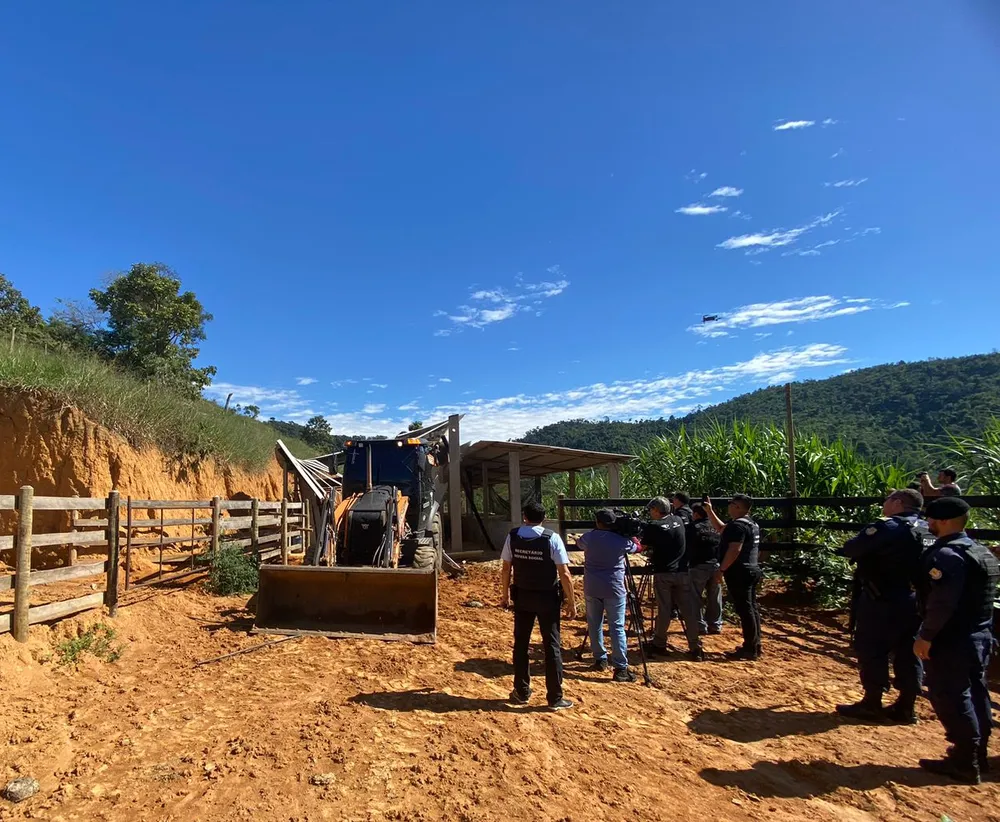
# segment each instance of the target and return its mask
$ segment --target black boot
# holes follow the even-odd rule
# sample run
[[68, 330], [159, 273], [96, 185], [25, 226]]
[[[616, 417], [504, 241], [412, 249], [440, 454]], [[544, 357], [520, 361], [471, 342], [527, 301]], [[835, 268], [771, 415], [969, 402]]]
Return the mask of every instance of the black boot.
[[836, 712], [840, 715], [852, 719], [880, 723], [886, 720], [886, 714], [881, 706], [881, 693], [866, 693], [859, 703], [836, 705]]
[[916, 694], [908, 694], [900, 693], [895, 703], [887, 708], [884, 712], [885, 716], [892, 722], [896, 724], [901, 724], [912, 725], [917, 723], [917, 717], [914, 709], [916, 698]]
[[942, 759], [919, 759], [919, 766], [929, 772], [938, 775], [946, 776], [956, 781], [977, 786], [980, 782], [980, 771], [977, 758], [969, 756], [959, 756], [950, 754]]

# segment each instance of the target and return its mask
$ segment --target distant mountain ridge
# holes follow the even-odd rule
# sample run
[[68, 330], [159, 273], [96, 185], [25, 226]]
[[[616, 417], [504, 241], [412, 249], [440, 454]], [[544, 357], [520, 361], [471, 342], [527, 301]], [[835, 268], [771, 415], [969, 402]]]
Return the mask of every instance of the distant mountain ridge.
[[[825, 379], [793, 383], [794, 419], [797, 431], [852, 443], [863, 455], [916, 467], [928, 464], [948, 441], [948, 434], [977, 436], [991, 417], [1000, 416], [1000, 352], [963, 357], [879, 365]], [[527, 431], [522, 442], [631, 454], [654, 437], [674, 432], [682, 425], [691, 430], [712, 421], [729, 422], [735, 419], [764, 423], [785, 424], [784, 386], [774, 386], [745, 394], [679, 418], [629, 422], [569, 420]]]

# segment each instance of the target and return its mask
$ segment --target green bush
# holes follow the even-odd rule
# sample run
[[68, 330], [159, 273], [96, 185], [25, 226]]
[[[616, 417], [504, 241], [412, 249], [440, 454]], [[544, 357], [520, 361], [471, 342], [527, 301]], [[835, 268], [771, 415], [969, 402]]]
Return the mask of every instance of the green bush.
[[115, 662], [120, 658], [124, 650], [123, 646], [114, 642], [116, 634], [113, 628], [103, 623], [98, 623], [89, 627], [84, 633], [77, 637], [64, 641], [57, 646], [60, 664], [65, 665], [78, 662], [83, 655], [88, 653], [107, 662]]
[[222, 546], [211, 563], [207, 585], [209, 591], [220, 596], [251, 594], [257, 591], [259, 573], [257, 560], [255, 556], [246, 553], [240, 548], [233, 546]]

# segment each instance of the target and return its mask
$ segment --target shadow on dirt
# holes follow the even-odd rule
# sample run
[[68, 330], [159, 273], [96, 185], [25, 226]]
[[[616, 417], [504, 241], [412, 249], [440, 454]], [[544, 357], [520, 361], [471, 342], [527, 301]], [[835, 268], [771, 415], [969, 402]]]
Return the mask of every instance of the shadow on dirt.
[[255, 619], [255, 609], [245, 608], [229, 608], [219, 612], [220, 620], [206, 620], [190, 617], [201, 624], [205, 629], [212, 633], [224, 630], [236, 633], [246, 634], [252, 629]]
[[750, 768], [742, 770], [727, 770], [708, 768], [701, 771], [700, 775], [705, 781], [720, 787], [737, 788], [760, 797], [787, 798], [812, 798], [832, 793], [842, 787], [860, 791], [868, 791], [892, 783], [913, 787], [923, 787], [952, 784], [947, 778], [932, 775], [915, 766], [885, 766], [864, 764], [849, 766], [821, 760], [812, 761], [791, 760], [782, 762], [759, 761]]
[[779, 710], [775, 708], [761, 708], [741, 707], [729, 711], [705, 710], [688, 722], [689, 729], [698, 734], [715, 736], [743, 743], [748, 743], [789, 736], [806, 736], [824, 733], [845, 724], [853, 724], [832, 713]]
[[[471, 658], [455, 663], [454, 669], [456, 672], [473, 673], [488, 679], [512, 678], [514, 671], [512, 661], [493, 658]], [[606, 673], [591, 672], [586, 669], [581, 671], [575, 663], [572, 668], [565, 667], [567, 653], [564, 649], [563, 655], [564, 663], [563, 678], [569, 680], [592, 681], [596, 678], [603, 679], [610, 677], [610, 671]], [[531, 655], [530, 662], [532, 676], [544, 676], [544, 661], [543, 654]], [[588, 672], [592, 676], [581, 676]]]
[[358, 704], [382, 710], [403, 711], [413, 711], [420, 710], [438, 713], [448, 713], [482, 711], [524, 713], [548, 711], [544, 705], [522, 706], [513, 705], [502, 699], [469, 698], [426, 689], [414, 689], [400, 692], [384, 692], [360, 693], [349, 699], [349, 703]]

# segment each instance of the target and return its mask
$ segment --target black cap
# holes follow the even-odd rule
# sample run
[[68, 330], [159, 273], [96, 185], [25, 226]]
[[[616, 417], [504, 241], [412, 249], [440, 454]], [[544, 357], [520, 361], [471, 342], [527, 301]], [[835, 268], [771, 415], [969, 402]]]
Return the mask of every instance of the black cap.
[[595, 521], [602, 525], [608, 526], [613, 525], [616, 520], [616, 516], [613, 510], [606, 508], [601, 508], [596, 511], [595, 516]]
[[930, 502], [926, 507], [926, 515], [928, 519], [947, 520], [960, 518], [967, 515], [970, 510], [970, 506], [965, 500], [955, 497], [941, 497]]

